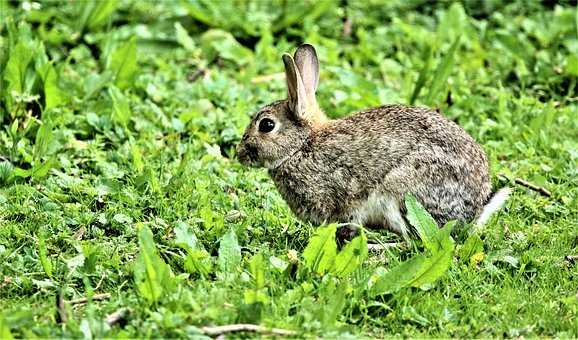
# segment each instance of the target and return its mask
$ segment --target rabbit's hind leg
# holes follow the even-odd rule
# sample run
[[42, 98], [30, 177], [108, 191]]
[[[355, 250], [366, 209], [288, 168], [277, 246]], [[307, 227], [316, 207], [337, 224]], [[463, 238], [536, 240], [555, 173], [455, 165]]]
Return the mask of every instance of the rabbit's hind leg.
[[385, 193], [372, 193], [353, 213], [353, 222], [363, 225], [371, 229], [386, 229], [394, 232], [405, 238], [408, 236], [409, 229], [402, 215], [400, 205], [397, 199], [390, 195]]

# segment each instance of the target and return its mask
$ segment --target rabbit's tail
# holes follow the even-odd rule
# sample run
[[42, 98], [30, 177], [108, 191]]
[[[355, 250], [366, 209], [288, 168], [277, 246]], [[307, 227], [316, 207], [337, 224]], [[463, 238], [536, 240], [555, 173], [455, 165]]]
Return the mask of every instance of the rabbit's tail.
[[484, 207], [481, 213], [477, 219], [474, 225], [481, 226], [487, 223], [491, 216], [502, 208], [511, 194], [512, 190], [511, 188], [506, 187], [499, 190], [491, 197], [489, 201]]

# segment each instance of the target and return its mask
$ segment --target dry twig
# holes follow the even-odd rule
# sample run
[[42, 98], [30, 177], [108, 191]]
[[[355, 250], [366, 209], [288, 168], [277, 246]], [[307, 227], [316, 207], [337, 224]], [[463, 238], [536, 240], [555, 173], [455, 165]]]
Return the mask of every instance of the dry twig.
[[191, 82], [194, 82], [201, 77], [205, 76], [207, 74], [207, 70], [203, 68], [200, 68], [191, 74], [187, 76], [187, 80]]
[[[552, 195], [550, 191], [543, 187], [534, 184], [527, 181], [523, 179], [515, 177], [513, 180], [515, 183], [534, 191], [539, 193], [544, 196], [549, 197]], [[503, 174], [499, 174], [498, 176], [504, 179], [509, 180], [509, 178]]]
[[130, 309], [128, 308], [122, 308], [106, 316], [105, 321], [109, 326], [112, 326], [117, 323], [123, 320], [125, 320], [130, 313]]
[[[108, 299], [112, 296], [108, 293], [103, 293], [101, 294], [97, 294], [93, 295], [91, 300], [94, 301], [98, 301]], [[76, 299], [74, 300], [70, 300], [69, 303], [73, 305], [82, 304], [84, 304], [88, 302], [89, 300], [89, 298], [85, 297], [83, 298]]]
[[202, 327], [201, 330], [206, 334], [212, 336], [218, 336], [226, 333], [239, 332], [252, 332], [270, 334], [282, 336], [289, 336], [297, 334], [294, 331], [276, 328], [268, 328], [263, 326], [251, 324], [233, 324], [229, 325], [210, 327]]
[[62, 292], [59, 292], [56, 299], [57, 309], [58, 312], [57, 319], [58, 322], [63, 324], [67, 322], [68, 318], [66, 307], [66, 303], [63, 296]]

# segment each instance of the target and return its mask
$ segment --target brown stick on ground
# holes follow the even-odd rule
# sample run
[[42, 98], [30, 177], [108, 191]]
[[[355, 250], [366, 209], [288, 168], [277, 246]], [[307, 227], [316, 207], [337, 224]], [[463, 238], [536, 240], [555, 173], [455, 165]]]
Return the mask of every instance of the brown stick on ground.
[[[112, 296], [108, 293], [104, 293], [100, 294], [96, 294], [92, 296], [92, 300], [95, 301], [96, 301], [108, 299]], [[85, 297], [83, 298], [81, 298], [73, 300], [68, 301], [69, 303], [73, 305], [80, 304], [84, 304], [88, 302], [89, 298]]]
[[[537, 192], [544, 196], [549, 197], [552, 195], [550, 191], [543, 187], [538, 186], [523, 179], [515, 177], [513, 180], [515, 183], [520, 185], [529, 189]], [[498, 176], [504, 179], [509, 180], [504, 174], [499, 174]]]
[[130, 309], [128, 308], [122, 308], [106, 316], [105, 321], [109, 326], [112, 326], [117, 323], [127, 318], [127, 317], [130, 313]]
[[59, 323], [63, 323], [63, 324], [67, 322], [68, 318], [66, 307], [66, 305], [62, 292], [59, 292], [56, 299], [57, 309], [58, 313], [57, 316], [57, 320]]
[[284, 336], [288, 336], [295, 335], [296, 332], [289, 330], [274, 328], [268, 328], [263, 326], [251, 324], [232, 324], [230, 325], [219, 326], [211, 327], [202, 327], [201, 330], [206, 334], [212, 336], [216, 336], [221, 335], [226, 333], [237, 332], [251, 332], [271, 334], [275, 335]]

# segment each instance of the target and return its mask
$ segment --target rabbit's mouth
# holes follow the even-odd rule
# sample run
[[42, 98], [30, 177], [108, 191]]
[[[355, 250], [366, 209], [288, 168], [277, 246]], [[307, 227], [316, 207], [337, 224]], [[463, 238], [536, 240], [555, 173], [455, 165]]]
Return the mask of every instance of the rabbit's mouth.
[[249, 166], [255, 165], [255, 164], [257, 160], [257, 149], [254, 147], [250, 145], [246, 144], [242, 144], [237, 147], [237, 157], [239, 161], [242, 165]]

